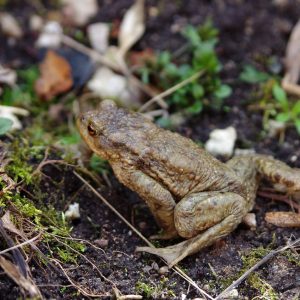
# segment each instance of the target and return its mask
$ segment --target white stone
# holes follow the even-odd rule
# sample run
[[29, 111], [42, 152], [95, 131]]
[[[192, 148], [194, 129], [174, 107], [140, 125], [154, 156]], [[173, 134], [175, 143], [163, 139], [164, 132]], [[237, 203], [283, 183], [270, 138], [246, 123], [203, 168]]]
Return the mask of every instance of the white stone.
[[78, 1], [72, 0], [63, 0], [62, 3], [64, 7], [63, 8], [63, 12], [68, 21], [73, 24], [78, 26], [82, 26], [86, 24], [89, 20], [92, 17], [97, 13], [98, 9], [97, 1], [95, 0], [82, 0]]
[[5, 68], [0, 65], [0, 83], [4, 83], [10, 85], [10, 86], [14, 86], [16, 82], [17, 78], [17, 74], [15, 70], [7, 68]]
[[42, 30], [44, 22], [42, 18], [40, 16], [36, 15], [32, 15], [30, 18], [29, 22], [29, 26], [32, 31], [36, 31], [38, 32]]
[[253, 230], [257, 227], [256, 216], [254, 213], [247, 213], [243, 218], [243, 223], [247, 225], [251, 230]]
[[58, 22], [54, 21], [50, 21], [45, 24], [41, 33], [36, 43], [36, 47], [42, 48], [42, 47], [55, 49], [59, 47], [61, 43], [63, 31], [61, 26]]
[[274, 137], [276, 136], [285, 130], [286, 126], [286, 123], [277, 121], [275, 120], [270, 119], [267, 124], [268, 136], [270, 137]]
[[224, 129], [216, 129], [211, 132], [209, 136], [209, 140], [205, 143], [205, 149], [213, 155], [218, 155], [229, 156], [227, 157], [232, 156], [235, 143], [237, 136], [236, 129], [231, 126]]
[[21, 38], [23, 34], [22, 29], [19, 24], [15, 17], [14, 18], [11, 14], [5, 13], [1, 13], [0, 16], [0, 25], [2, 30], [5, 35], [15, 38]]
[[80, 204], [75, 202], [74, 204], [70, 204], [66, 212], [65, 213], [65, 218], [71, 220], [81, 219], [80, 218], [79, 205]]
[[123, 106], [131, 108], [137, 108], [137, 103], [135, 102], [133, 94], [136, 91], [133, 91], [133, 87], [129, 85], [127, 78], [121, 75], [117, 74], [111, 70], [105, 67], [100, 67], [95, 73], [91, 80], [89, 81], [87, 85], [90, 90], [101, 97], [102, 99], [106, 99], [106, 98], [115, 100]]
[[110, 29], [109, 24], [105, 23], [95, 23], [88, 26], [87, 31], [88, 37], [91, 45], [94, 49], [103, 54], [105, 53], [108, 47], [109, 33]]

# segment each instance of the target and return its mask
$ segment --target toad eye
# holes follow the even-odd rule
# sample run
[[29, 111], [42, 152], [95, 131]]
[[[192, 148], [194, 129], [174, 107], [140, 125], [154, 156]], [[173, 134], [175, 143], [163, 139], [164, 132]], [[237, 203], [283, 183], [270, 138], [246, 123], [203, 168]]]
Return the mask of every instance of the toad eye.
[[93, 124], [89, 124], [87, 128], [89, 133], [91, 136], [95, 136], [97, 133], [96, 129], [94, 128]]

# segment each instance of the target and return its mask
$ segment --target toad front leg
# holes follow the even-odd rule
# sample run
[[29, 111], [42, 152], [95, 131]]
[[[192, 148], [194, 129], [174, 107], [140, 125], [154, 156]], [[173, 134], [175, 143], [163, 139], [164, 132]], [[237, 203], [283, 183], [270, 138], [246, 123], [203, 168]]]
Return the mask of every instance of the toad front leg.
[[196, 253], [201, 249], [212, 244], [217, 240], [225, 236], [235, 229], [247, 212], [247, 206], [244, 198], [237, 194], [229, 192], [205, 192], [192, 194], [182, 199], [176, 206], [174, 214], [175, 226], [179, 235], [189, 239], [178, 244], [165, 248], [137, 247], [137, 251], [142, 251], [155, 254], [165, 259], [170, 267], [172, 267], [187, 256]]
[[156, 181], [139, 170], [123, 168], [121, 165], [115, 164], [111, 164], [115, 174], [119, 180], [121, 182], [132, 190], [139, 194], [141, 198], [143, 198], [149, 207], [159, 226], [163, 229], [163, 233], [150, 238], [163, 239], [169, 239], [173, 238], [178, 237], [174, 222], [174, 211], [176, 204], [170, 192], [163, 187]]

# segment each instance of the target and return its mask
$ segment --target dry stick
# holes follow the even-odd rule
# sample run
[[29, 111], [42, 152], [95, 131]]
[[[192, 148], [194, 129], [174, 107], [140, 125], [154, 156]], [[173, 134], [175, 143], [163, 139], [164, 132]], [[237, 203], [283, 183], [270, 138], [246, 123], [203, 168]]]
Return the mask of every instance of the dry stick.
[[[72, 172], [85, 184], [85, 185], [89, 187], [90, 190], [108, 206], [125, 224], [143, 240], [148, 246], [153, 247], [155, 246], [146, 238], [130, 223], [105, 199], [98, 191], [94, 188], [82, 177], [75, 171]], [[202, 295], [203, 296], [208, 298], [212, 300], [214, 300], [214, 298], [212, 297], [203, 290], [186, 274], [179, 268], [179, 267], [175, 266], [171, 269], [174, 269], [174, 271], [188, 282], [199, 291]], [[165, 262], [163, 259], [162, 260]]]
[[[96, 51], [85, 46], [81, 44], [75, 40], [63, 34], [62, 38], [62, 42], [66, 45], [80, 52], [85, 54], [95, 61], [100, 63], [111, 69], [116, 72], [119, 72], [128, 77], [132, 82], [134, 84], [141, 90], [148, 95], [152, 97], [156, 96], [156, 93], [153, 92], [151, 88], [150, 88], [130, 73], [128, 69], [125, 65], [121, 67], [121, 66], [114, 63], [110, 60]], [[167, 108], [168, 107], [164, 100], [160, 97], [158, 96], [157, 100], [156, 100], [159, 105], [163, 108]]]
[[6, 249], [2, 251], [0, 251], [0, 255], [1, 255], [12, 250], [19, 248], [32, 243], [36, 240], [42, 235], [40, 234], [39, 234], [33, 238], [29, 240], [27, 240], [24, 242], [16, 245], [12, 247]]
[[105, 294], [92, 294], [81, 286], [77, 285], [75, 281], [71, 278], [61, 264], [57, 259], [53, 258], [51, 260], [57, 264], [64, 274], [73, 287], [79, 291], [85, 296], [88, 297], [92, 297], [96, 298], [107, 297], [111, 295]]
[[198, 78], [203, 75], [205, 71], [203, 70], [201, 70], [199, 71], [188, 78], [184, 80], [170, 88], [163, 92], [155, 96], [140, 107], [139, 112], [141, 112], [143, 111], [160, 98], [163, 98], [171, 94], [177, 90], [188, 84]]
[[269, 253], [243, 274], [240, 278], [235, 281], [220, 294], [215, 298], [215, 300], [219, 300], [226, 296], [231, 290], [235, 288], [243, 281], [254, 271], [260, 267], [262, 265], [275, 256], [275, 255], [288, 249], [300, 242], [300, 238], [291, 243], [276, 250], [273, 250]]

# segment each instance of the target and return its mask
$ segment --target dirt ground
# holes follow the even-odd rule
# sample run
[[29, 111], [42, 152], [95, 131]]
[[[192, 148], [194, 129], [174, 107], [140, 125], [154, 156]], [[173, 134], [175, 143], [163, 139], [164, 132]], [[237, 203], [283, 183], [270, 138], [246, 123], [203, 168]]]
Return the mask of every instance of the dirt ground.
[[[238, 134], [237, 148], [253, 148], [259, 153], [270, 154], [294, 167], [300, 167], [300, 140], [294, 128], [287, 129], [284, 143], [279, 143], [277, 138], [269, 138], [261, 134], [262, 118], [260, 113], [246, 110], [256, 88], [237, 80], [244, 64], [250, 63], [261, 69], [265, 68], [264, 62], [271, 57], [278, 60], [281, 65], [290, 31], [300, 16], [300, 3], [296, 1], [251, 1], [237, 0], [219, 1], [191, 0], [177, 1], [147, 1], [147, 7], [159, 6], [161, 13], [156, 17], [147, 16], [146, 33], [135, 48], [140, 49], [151, 48], [159, 50], [167, 49], [173, 51], [182, 45], [182, 39], [176, 29], [186, 24], [201, 24], [209, 16], [220, 31], [220, 41], [217, 48], [217, 52], [223, 64], [222, 79], [232, 87], [233, 93], [224, 104], [231, 109], [218, 113], [207, 111], [189, 121], [179, 129], [180, 133], [195, 140], [205, 142], [210, 131], [215, 128], [224, 128], [232, 124], [237, 130]], [[201, 296], [197, 290], [190, 285], [172, 270], [164, 274], [158, 269], [165, 264], [153, 255], [135, 253], [135, 247], [145, 243], [133, 232], [74, 175], [71, 167], [61, 167], [46, 166], [43, 172], [60, 185], [42, 179], [43, 192], [49, 193], [49, 201], [55, 201], [57, 209], [64, 209], [71, 198], [79, 202], [82, 216], [79, 222], [73, 224], [72, 236], [89, 241], [104, 250], [99, 250], [88, 245], [85, 254], [123, 294], [141, 294], [146, 299], [192, 299]], [[265, 222], [264, 217], [266, 211], [290, 210], [290, 206], [259, 197], [253, 210], [257, 218], [257, 229], [252, 231], [242, 224], [231, 234], [214, 245], [198, 253], [183, 260], [179, 265], [198, 285], [211, 295], [215, 296], [225, 289], [243, 268], [243, 259], [260, 247], [269, 247], [273, 249], [285, 245], [289, 238], [300, 238], [299, 229], [288, 229], [278, 228]], [[263, 295], [269, 285], [261, 286], [261, 290], [248, 280], [239, 286], [237, 299], [300, 299], [300, 267], [286, 255], [279, 254], [264, 265], [255, 273], [275, 290], [278, 296]], [[112, 187], [104, 186], [97, 189], [128, 220], [147, 237], [159, 231], [148, 209], [136, 195], [118, 182], [112, 173], [108, 173]], [[67, 283], [65, 276], [50, 267], [43, 269], [32, 260], [31, 271], [45, 298], [50, 299], [87, 299]], [[70, 264], [66, 267], [74, 280], [86, 287], [93, 293], [106, 295], [105, 299], [111, 299], [112, 284], [102, 279], [97, 272], [84, 258], [79, 258], [78, 265]], [[4, 38], [0, 37], [2, 48], [0, 52], [0, 61], [24, 67], [37, 62], [37, 56], [31, 48], [32, 35], [28, 35], [28, 40], [11, 51]], [[92, 20], [105, 22], [121, 18], [132, 2], [127, 0], [109, 1], [99, 1], [100, 11]], [[4, 273], [0, 273], [0, 299], [16, 299], [20, 297], [20, 290]], [[36, 8], [12, 0], [9, 6], [11, 13], [19, 14], [26, 27], [27, 17]], [[274, 4], [278, 2], [286, 2], [282, 6]], [[66, 199], [64, 204], [56, 199]], [[160, 245], [171, 245], [170, 241]]]

